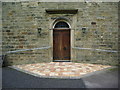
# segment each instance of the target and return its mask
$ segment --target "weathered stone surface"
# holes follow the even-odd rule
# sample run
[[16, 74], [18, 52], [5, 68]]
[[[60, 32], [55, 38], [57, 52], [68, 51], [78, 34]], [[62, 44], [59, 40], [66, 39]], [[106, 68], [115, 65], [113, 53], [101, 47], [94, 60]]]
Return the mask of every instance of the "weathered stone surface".
[[[74, 30], [73, 45], [73, 47], [88, 48], [96, 49], [109, 50], [113, 50], [117, 51], [118, 47], [117, 43], [118, 39], [118, 4], [117, 2], [95, 3], [73, 2], [31, 2], [28, 1], [24, 2], [2, 2], [2, 25], [3, 25], [2, 29], [3, 47], [2, 45], [3, 51], [3, 53], [10, 51], [25, 49], [37, 48], [50, 46], [52, 47], [52, 36], [51, 31], [54, 20], [60, 17], [62, 17], [67, 18], [70, 23], [72, 30]], [[97, 63], [115, 65], [117, 64], [117, 52], [113, 52], [95, 51], [84, 49], [86, 50], [72, 49], [73, 59], [72, 61], [79, 62], [93, 63]], [[45, 50], [38, 50], [32, 51], [29, 54], [22, 52], [7, 54], [7, 65], [20, 64], [30, 63], [41, 62], [48, 62], [52, 61], [52, 48], [51, 49]], [[76, 14], [49, 14], [44, 11], [47, 9], [78, 9], [78, 13]], [[39, 28], [41, 28], [41, 32], [39, 34], [38, 31]], [[39, 54], [42, 53], [44, 54]]]

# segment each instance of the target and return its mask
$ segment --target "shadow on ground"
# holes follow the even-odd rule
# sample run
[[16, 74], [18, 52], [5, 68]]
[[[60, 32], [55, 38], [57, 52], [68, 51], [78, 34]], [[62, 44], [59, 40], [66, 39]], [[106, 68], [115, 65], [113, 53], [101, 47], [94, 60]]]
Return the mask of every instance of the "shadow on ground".
[[44, 78], [36, 77], [22, 72], [18, 71], [17, 70], [6, 67], [5, 67], [3, 68], [2, 69], [2, 88], [31, 88], [118, 88], [118, 69], [106, 71], [102, 72], [94, 73], [90, 75], [88, 75], [79, 79], [60, 79]]
[[3, 68], [3, 74], [2, 72], [3, 77], [2, 84], [3, 88], [85, 88], [85, 87], [84, 83], [82, 79], [71, 79], [73, 80], [69, 79], [59, 79], [43, 78], [37, 77], [27, 74], [26, 74], [22, 72], [20, 72], [16, 70], [9, 68], [5, 67], [7, 68]]

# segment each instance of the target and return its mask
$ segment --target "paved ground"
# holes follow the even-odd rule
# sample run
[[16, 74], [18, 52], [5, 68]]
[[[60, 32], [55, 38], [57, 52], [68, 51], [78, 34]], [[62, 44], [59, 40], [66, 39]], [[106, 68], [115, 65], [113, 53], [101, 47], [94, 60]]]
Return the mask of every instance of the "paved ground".
[[3, 75], [2, 79], [3, 77], [2, 84], [3, 88], [117, 88], [118, 86], [118, 71], [115, 67], [115, 69], [112, 69], [108, 71], [104, 70], [106, 71], [101, 71], [89, 74], [87, 74], [79, 79], [59, 79], [47, 78], [43, 78], [37, 77], [21, 72], [14, 69], [13, 69], [6, 67], [7, 68], [3, 68]]
[[91, 88], [118, 88], [118, 83], [119, 85], [118, 80], [119, 79], [118, 76], [120, 73], [120, 71], [119, 73], [117, 69], [119, 68], [114, 69], [116, 68], [106, 71], [99, 71], [95, 73], [91, 74], [93, 75], [87, 75], [89, 76], [85, 75], [87, 76], [82, 78], [82, 79], [84, 82], [86, 86], [86, 87]]
[[40, 78], [27, 74], [23, 73], [13, 69], [9, 68], [3, 68], [3, 88], [74, 88], [79, 87], [77, 88], [85, 87], [84, 82], [83, 83], [82, 79], [75, 79], [71, 80], [67, 79], [56, 79], [44, 78]]
[[24, 71], [24, 72], [33, 74], [41, 76], [52, 77], [50, 76], [55, 77], [76, 77], [76, 76], [78, 77], [86, 74], [92, 72], [104, 69], [105, 68], [112, 67], [107, 65], [91, 64], [80, 63], [66, 62], [51, 62], [49, 63], [42, 63], [30, 64], [20, 65], [16, 65], [12, 66], [13, 68]]

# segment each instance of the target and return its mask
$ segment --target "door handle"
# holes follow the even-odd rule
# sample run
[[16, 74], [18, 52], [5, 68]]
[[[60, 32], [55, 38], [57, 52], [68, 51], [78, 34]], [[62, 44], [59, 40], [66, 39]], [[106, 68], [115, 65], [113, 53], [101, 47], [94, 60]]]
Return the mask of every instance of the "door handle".
[[67, 50], [67, 48], [65, 47], [62, 49]]

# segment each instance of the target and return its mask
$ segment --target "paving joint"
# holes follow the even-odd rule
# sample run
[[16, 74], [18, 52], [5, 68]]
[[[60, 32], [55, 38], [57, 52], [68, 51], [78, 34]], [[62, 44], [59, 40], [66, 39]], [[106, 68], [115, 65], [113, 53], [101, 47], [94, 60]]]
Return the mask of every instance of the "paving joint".
[[[9, 67], [25, 73], [28, 74], [38, 77], [45, 78], [51, 78], [66, 79], [78, 79], [89, 76], [95, 74], [100, 73], [112, 68], [116, 68], [116, 66], [110, 66], [100, 65], [101, 67], [105, 67], [104, 68], [97, 70], [96, 70], [89, 72], [86, 71], [86, 74], [85, 71], [81, 72], [83, 71], [81, 70], [80, 74], [81, 73], [84, 73], [82, 74], [84, 75], [79, 75], [77, 72], [76, 77], [74, 73], [75, 72], [69, 72], [69, 70], [73, 70], [73, 71], [76, 70], [80, 70], [79, 68], [75, 67], [75, 65], [79, 65], [77, 66], [83, 65], [84, 65], [84, 64], [78, 63], [67, 63], [69, 62], [64, 63], [66, 62], [62, 63], [57, 63], [53, 62], [55, 63], [51, 62], [54, 64], [51, 65], [51, 63], [39, 63], [35, 64], [19, 65], [9, 66]], [[87, 70], [84, 68], [88, 68], [87, 65], [89, 66], [90, 65], [90, 66], [93, 65], [94, 68], [94, 64], [89, 64], [85, 64], [86, 66], [85, 67], [81, 66], [82, 67], [80, 68], [83, 69]], [[63, 66], [65, 65], [63, 64], [67, 64], [66, 63], [72, 65], [73, 65], [72, 69], [68, 66]], [[27, 66], [31, 67], [32, 71], [29, 70], [31, 69], [27, 67]], [[41, 72], [38, 72], [38, 70], [41, 70]], [[59, 71], [62, 70], [65, 72], [63, 72]], [[37, 66], [37, 65], [41, 65], [42, 66]], [[58, 74], [62, 74], [63, 75], [58, 75]], [[37, 68], [35, 66], [36, 64]], [[49, 65], [51, 66], [47, 66], [48, 65]], [[58, 69], [53, 69], [56, 68]], [[67, 69], [65, 68], [67, 67]], [[25, 69], [22, 69], [23, 68]], [[64, 67], [64, 70], [63, 69]], [[59, 73], [56, 73], [57, 72]]]

